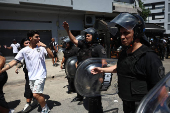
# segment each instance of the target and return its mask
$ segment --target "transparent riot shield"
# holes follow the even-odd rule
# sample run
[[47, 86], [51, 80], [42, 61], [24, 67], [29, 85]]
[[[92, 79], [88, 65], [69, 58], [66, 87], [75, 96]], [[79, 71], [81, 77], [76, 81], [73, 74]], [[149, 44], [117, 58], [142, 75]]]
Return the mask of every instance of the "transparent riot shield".
[[135, 112], [138, 113], [170, 113], [170, 72], [153, 88], [153, 89], [149, 91], [149, 92], [143, 99], [138, 107], [137, 111]]
[[112, 73], [102, 73], [93, 75], [91, 72], [91, 68], [92, 69], [95, 67], [109, 67], [115, 65], [117, 63], [117, 59], [108, 59], [94, 58], [90, 58], [84, 61], [78, 66], [75, 77], [75, 82], [74, 80], [76, 90], [79, 94], [85, 97], [93, 97], [103, 95], [112, 94], [116, 94], [117, 92], [117, 77], [115, 73], [114, 77]]
[[75, 77], [76, 69], [75, 63], [77, 62], [77, 58], [78, 57], [74, 56], [69, 58], [68, 59], [66, 63], [65, 68], [66, 75], [70, 78], [74, 78]]

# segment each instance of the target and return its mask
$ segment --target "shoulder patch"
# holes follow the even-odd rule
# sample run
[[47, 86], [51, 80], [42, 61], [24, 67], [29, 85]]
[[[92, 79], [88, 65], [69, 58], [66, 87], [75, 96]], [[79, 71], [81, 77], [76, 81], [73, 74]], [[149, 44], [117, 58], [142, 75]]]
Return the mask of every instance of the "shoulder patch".
[[162, 66], [161, 65], [158, 69], [158, 73], [161, 79], [162, 78], [165, 76], [165, 68]]
[[104, 48], [101, 49], [102, 54], [106, 54], [106, 52]]

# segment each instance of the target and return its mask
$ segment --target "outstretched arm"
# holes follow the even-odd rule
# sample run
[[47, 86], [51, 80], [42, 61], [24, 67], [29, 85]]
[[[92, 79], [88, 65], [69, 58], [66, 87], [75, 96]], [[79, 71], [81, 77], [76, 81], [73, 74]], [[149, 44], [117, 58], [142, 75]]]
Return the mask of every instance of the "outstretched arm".
[[12, 46], [8, 47], [5, 45], [4, 44], [4, 48], [11, 49], [13, 48], [11, 47]]
[[16, 60], [12, 60], [12, 61], [7, 64], [6, 64], [4, 68], [3, 67], [1, 71], [0, 69], [0, 73], [1, 73], [9, 69], [15, 65], [16, 63], [17, 65], [17, 61]]
[[67, 22], [65, 22], [67, 21], [63, 22], [63, 26], [67, 33], [71, 41], [77, 46], [78, 45], [78, 41], [73, 35], [69, 29], [69, 26]]
[[105, 68], [97, 67], [93, 68], [91, 71], [92, 74], [105, 73], [116, 73], [117, 71], [116, 72], [117, 65], [116, 65], [109, 67]]

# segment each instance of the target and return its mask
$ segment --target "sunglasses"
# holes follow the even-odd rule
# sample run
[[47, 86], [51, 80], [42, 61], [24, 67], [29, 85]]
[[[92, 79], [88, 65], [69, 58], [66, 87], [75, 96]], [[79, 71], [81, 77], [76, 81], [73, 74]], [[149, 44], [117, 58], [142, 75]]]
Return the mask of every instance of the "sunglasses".
[[30, 44], [30, 42], [26, 42], [28, 43], [24, 43], [26, 44]]

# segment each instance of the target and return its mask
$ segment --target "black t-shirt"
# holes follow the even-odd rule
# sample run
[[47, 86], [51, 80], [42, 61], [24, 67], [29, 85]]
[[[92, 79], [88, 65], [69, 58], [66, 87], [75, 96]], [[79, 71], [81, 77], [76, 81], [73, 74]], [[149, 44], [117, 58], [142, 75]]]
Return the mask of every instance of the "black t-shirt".
[[51, 50], [55, 50], [54, 47], [55, 46], [59, 45], [56, 43], [58, 42], [51, 42], [50, 44], [50, 48]]

